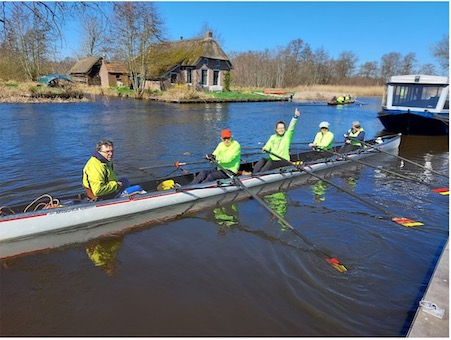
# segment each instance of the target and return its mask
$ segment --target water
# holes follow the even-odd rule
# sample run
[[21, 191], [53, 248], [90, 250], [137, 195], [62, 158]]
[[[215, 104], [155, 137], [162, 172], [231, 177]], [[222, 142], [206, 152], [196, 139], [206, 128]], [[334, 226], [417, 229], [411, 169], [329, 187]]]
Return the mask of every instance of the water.
[[[307, 242], [283, 226], [255, 200], [224, 201], [168, 221], [144, 223], [138, 228], [76, 244], [2, 260], [0, 283], [0, 331], [2, 335], [55, 335], [218, 336], [392, 336], [405, 335], [441, 250], [448, 237], [448, 197], [431, 193], [431, 187], [448, 187], [447, 179], [387, 155], [364, 159], [369, 163], [427, 181], [429, 186], [397, 178], [372, 168], [354, 164], [321, 176], [378, 204], [389, 213], [422, 221], [424, 226], [417, 228], [405, 228], [390, 221], [390, 217], [323, 182], [312, 178], [306, 183], [284, 183], [264, 198], [270, 207], [282, 214]], [[360, 98], [366, 105], [337, 107], [315, 104], [289, 103], [232, 103], [183, 105], [116, 99], [99, 99], [95, 102], [70, 104], [0, 104], [2, 151], [0, 205], [31, 201], [43, 193], [58, 195], [80, 192], [81, 170], [98, 139], [111, 138], [115, 143], [116, 170], [134, 182], [167, 174], [175, 168], [140, 171], [140, 167], [177, 162], [197, 162], [217, 145], [221, 128], [230, 128], [245, 152], [261, 146], [273, 132], [275, 123], [280, 120], [288, 121], [296, 106], [302, 113], [296, 128], [293, 148], [305, 147], [302, 143], [311, 141], [321, 121], [328, 120], [338, 142], [353, 120], [361, 121], [368, 139], [377, 135], [384, 129], [376, 116], [381, 98]], [[448, 137], [407, 136], [402, 141], [399, 155], [443, 173], [449, 173]], [[329, 256], [338, 258], [348, 269], [347, 274], [334, 270], [324, 259]], [[248, 155], [249, 160], [261, 155]]]

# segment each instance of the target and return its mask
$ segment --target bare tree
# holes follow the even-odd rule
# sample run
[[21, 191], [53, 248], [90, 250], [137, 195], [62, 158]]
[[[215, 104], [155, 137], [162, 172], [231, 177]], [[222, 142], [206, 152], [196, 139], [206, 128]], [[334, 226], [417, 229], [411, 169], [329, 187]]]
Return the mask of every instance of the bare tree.
[[381, 70], [381, 76], [384, 80], [388, 80], [388, 78], [394, 75], [400, 74], [401, 70], [401, 53], [392, 52], [391, 53], [385, 54], [382, 57]]
[[435, 75], [436, 74], [436, 70], [434, 65], [429, 63], [427, 64], [425, 64], [421, 65], [418, 71], [419, 74], [431, 75]]
[[444, 71], [448, 71], [449, 69], [449, 35], [445, 35], [440, 41], [433, 45], [431, 49], [433, 54], [433, 55], [441, 67]]
[[400, 74], [406, 75], [415, 73], [415, 70], [414, 70], [416, 62], [416, 58], [415, 53], [408, 53], [403, 59], [401, 63], [401, 67]]
[[351, 51], [343, 51], [345, 52], [341, 52], [338, 58], [335, 62], [335, 74], [339, 81], [343, 79], [349, 78], [353, 73], [356, 67], [356, 64], [358, 60], [358, 57]]
[[81, 52], [83, 56], [97, 56], [101, 54], [105, 54], [108, 50], [108, 46], [107, 35], [109, 29], [108, 27], [109, 21], [105, 19], [102, 15], [87, 14], [81, 18], [81, 26], [83, 33]]
[[314, 62], [315, 66], [314, 67], [315, 78], [313, 84], [329, 84], [331, 77], [331, 66], [332, 62], [327, 51], [323, 47], [319, 47], [321, 48], [316, 49], [314, 55]]
[[53, 2], [31, 1], [18, 2], [14, 1], [4, 1], [0, 3], [0, 25], [4, 26], [0, 32], [3, 42], [8, 42], [8, 56], [14, 55], [15, 59], [19, 61], [22, 68], [23, 76], [32, 80], [36, 80], [43, 70], [43, 64], [51, 59], [57, 49], [62, 47], [64, 40], [62, 29], [67, 19], [81, 13], [86, 14], [89, 9], [98, 8], [96, 3], [92, 2], [73, 2], [57, 1]]
[[379, 70], [377, 61], [373, 61], [371, 62], [366, 62], [360, 66], [360, 69], [358, 73], [358, 76], [365, 78], [371, 78], [375, 79], [379, 76], [380, 72]]
[[213, 38], [219, 45], [224, 47], [224, 39], [222, 36], [222, 34], [215, 29], [211, 27], [209, 23], [206, 21], [204, 21], [200, 29], [200, 30], [193, 36], [197, 38], [201, 38], [205, 37], [206, 32], [212, 32], [213, 36]]
[[116, 49], [124, 57], [127, 62], [131, 78], [134, 91], [137, 98], [142, 98], [144, 91], [145, 81], [147, 77], [146, 54], [150, 46], [157, 41], [161, 40], [162, 28], [162, 22], [153, 3], [149, 2], [122, 2], [114, 4], [115, 22], [113, 26], [113, 35], [119, 38], [116, 41]]
[[8, 42], [12, 51], [16, 54], [23, 69], [28, 79], [36, 81], [41, 72], [43, 62], [48, 55], [52, 47], [50, 35], [53, 31], [47, 18], [42, 16], [40, 12], [36, 11], [30, 11], [24, 6], [14, 6], [11, 10], [11, 19], [6, 21], [5, 26], [5, 31], [8, 35]]

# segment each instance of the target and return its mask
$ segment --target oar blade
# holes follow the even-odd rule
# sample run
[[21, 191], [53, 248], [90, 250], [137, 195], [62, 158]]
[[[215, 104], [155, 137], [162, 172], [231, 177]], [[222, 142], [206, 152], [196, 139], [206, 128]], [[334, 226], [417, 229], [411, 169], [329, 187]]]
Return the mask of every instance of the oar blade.
[[330, 264], [338, 271], [344, 273], [342, 272], [347, 272], [347, 268], [343, 265], [335, 258], [326, 258], [326, 261]]
[[402, 218], [397, 217], [393, 217], [395, 218], [392, 218], [392, 221], [406, 227], [415, 227], [425, 225], [421, 222], [412, 220], [412, 219], [405, 218], [401, 217]]
[[439, 188], [431, 190], [436, 193], [438, 193], [442, 195], [449, 195], [449, 188]]

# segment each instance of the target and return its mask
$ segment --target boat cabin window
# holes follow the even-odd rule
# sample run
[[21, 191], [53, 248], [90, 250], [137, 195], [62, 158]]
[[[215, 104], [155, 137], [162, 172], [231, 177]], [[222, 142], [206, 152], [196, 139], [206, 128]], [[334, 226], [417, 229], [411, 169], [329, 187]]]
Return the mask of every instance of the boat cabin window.
[[393, 96], [392, 105], [395, 106], [413, 107], [428, 108], [436, 108], [441, 93], [444, 87], [443, 86], [431, 85], [407, 84], [400, 84], [398, 85], [392, 84], [393, 88]]

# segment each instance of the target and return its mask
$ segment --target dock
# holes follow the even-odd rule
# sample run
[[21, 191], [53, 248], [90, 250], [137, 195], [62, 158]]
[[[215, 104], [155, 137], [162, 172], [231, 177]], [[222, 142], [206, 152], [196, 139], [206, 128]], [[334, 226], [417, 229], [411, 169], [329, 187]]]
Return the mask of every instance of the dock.
[[406, 337], [434, 337], [449, 338], [450, 335], [449, 330], [449, 246], [448, 240], [438, 261], [426, 291], [419, 305], [415, 316], [408, 333]]

